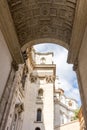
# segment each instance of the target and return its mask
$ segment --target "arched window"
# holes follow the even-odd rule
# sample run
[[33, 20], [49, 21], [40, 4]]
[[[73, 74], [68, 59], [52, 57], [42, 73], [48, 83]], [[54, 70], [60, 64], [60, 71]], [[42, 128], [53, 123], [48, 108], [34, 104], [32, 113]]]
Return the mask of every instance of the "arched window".
[[37, 121], [41, 121], [42, 110], [40, 109], [38, 109], [37, 112]]
[[40, 128], [38, 127], [36, 128], [34, 129], [36, 130], [40, 130]]
[[38, 97], [43, 96], [43, 89], [39, 89], [38, 92], [38, 96], [40, 96]]
[[46, 60], [43, 56], [41, 59], [41, 64], [45, 64], [46, 62]]

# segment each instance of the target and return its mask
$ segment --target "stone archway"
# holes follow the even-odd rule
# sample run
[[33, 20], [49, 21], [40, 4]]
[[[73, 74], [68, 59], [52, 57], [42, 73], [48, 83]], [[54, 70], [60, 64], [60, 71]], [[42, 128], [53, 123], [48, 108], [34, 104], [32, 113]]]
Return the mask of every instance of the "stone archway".
[[[22, 47], [28, 45], [31, 43], [33, 44], [32, 40], [34, 43], [36, 39], [40, 39], [39, 43], [44, 42], [48, 42], [50, 41], [54, 43], [59, 44], [69, 49], [69, 55], [68, 62], [70, 63], [74, 63], [78, 55], [81, 44], [81, 42], [83, 38], [84, 32], [86, 25], [86, 3], [85, 1], [77, 0], [64, 0], [60, 1], [54, 0], [49, 0], [51, 1], [45, 0], [44, 2], [40, 0], [39, 1], [35, 0], [33, 1], [13, 0], [14, 1], [9, 0], [5, 1], [6, 0], [1, 0], [0, 3], [0, 27], [3, 34], [5, 38], [13, 58], [17, 63], [19, 63], [23, 62], [23, 59], [20, 51]], [[35, 22], [35, 18], [36, 20], [38, 22]], [[46, 9], [43, 8], [46, 7]]]
[[[12, 54], [14, 59], [18, 62], [22, 62], [23, 61], [21, 56], [20, 49], [21, 47], [26, 46], [26, 44], [32, 43], [33, 44], [31, 41], [35, 41], [35, 39], [40, 39], [40, 44], [42, 40], [43, 39], [47, 39], [43, 41], [45, 42], [45, 41], [49, 42], [49, 41], [53, 42], [57, 44], [59, 43], [63, 46], [69, 48], [71, 36], [72, 36], [72, 31], [75, 15], [76, 6], [78, 2], [77, 1], [79, 0], [73, 0], [75, 1], [69, 0], [61, 0], [63, 1], [52, 0], [48, 1], [48, 0], [43, 1], [39, 0], [38, 1], [36, 0], [31, 1], [27, 0], [26, 1], [20, 0], [13, 1], [9, 0], [5, 1], [0, 0], [0, 5], [4, 5], [0, 7], [1, 11], [0, 18], [1, 31], [2, 30], [4, 36], [6, 37], [7, 43]], [[7, 18], [7, 22], [5, 21]], [[8, 32], [9, 29], [9, 34]], [[9, 38], [10, 36], [10, 40]]]
[[21, 46], [22, 46], [27, 43], [33, 40], [41, 38], [51, 38], [58, 39], [64, 42], [69, 45], [70, 43], [71, 36], [73, 24], [74, 19], [75, 15], [75, 11], [77, 2], [77, 0], [56, 0], [43, 0], [45, 1], [39, 0], [32, 0], [34, 1], [28, 0], [25, 1], [21, 0], [14, 0], [16, 1], [7, 0], [8, 2], [9, 7], [12, 17], [16, 30], [19, 41]]
[[21, 49], [22, 52], [26, 50], [26, 48], [31, 47], [33, 45], [41, 44], [45, 43], [49, 43], [47, 44], [52, 43], [62, 46], [68, 50], [69, 50], [69, 46], [67, 45], [68, 44], [58, 39], [50, 38], [39, 38], [41, 39], [36, 39], [25, 44]]
[[[86, 42], [87, 30], [86, 28], [87, 24], [87, 4], [86, 0], [85, 1], [79, 0], [62, 0], [58, 2], [57, 0], [44, 0], [44, 2], [40, 0], [34, 0], [32, 1], [26, 0], [26, 2], [22, 0], [12, 0], [14, 1], [8, 0], [1, 0], [0, 3], [0, 28], [2, 32], [8, 46], [13, 59], [14, 60], [15, 60], [17, 64], [22, 63], [23, 63], [23, 58], [21, 52], [21, 48], [24, 49], [30, 44], [34, 44], [36, 43], [35, 39], [40, 39], [39, 42], [43, 42], [43, 38], [45, 43], [45, 41], [49, 42], [50, 41], [63, 46], [69, 49], [69, 53], [68, 62], [74, 64], [76, 69], [77, 64], [78, 65], [80, 73], [77, 77], [78, 77], [78, 81], [80, 81], [80, 93], [82, 93], [82, 99], [84, 108], [84, 112], [86, 123], [87, 121], [87, 116], [86, 118], [87, 110], [87, 98], [86, 94], [87, 90], [86, 91], [87, 77], [87, 68], [86, 70], [87, 60], [86, 56], [87, 54], [86, 50], [87, 46]], [[29, 4], [28, 2], [30, 2], [30, 6]], [[30, 41], [35, 41], [33, 42]]]

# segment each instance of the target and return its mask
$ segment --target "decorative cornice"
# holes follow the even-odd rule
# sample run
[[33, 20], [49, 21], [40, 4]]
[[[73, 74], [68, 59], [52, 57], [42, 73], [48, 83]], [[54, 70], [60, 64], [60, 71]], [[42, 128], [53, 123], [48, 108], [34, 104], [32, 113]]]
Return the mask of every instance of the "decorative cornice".
[[53, 56], [54, 53], [52, 52], [44, 52], [46, 53], [35, 52], [35, 54], [40, 55], [49, 55], [49, 54]]
[[49, 70], [53, 69], [53, 75], [56, 75], [56, 65], [54, 64], [35, 64], [35, 67], [33, 68], [38, 69], [39, 68], [40, 69], [44, 69], [45, 71], [45, 69]]

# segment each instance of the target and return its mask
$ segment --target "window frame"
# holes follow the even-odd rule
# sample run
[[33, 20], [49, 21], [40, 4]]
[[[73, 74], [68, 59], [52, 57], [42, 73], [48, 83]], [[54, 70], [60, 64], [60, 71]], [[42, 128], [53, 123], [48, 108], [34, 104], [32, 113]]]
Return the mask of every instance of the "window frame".
[[43, 109], [39, 108], [37, 110], [37, 115], [36, 120], [37, 122], [41, 122], [42, 118], [41, 120], [42, 116], [42, 110]]

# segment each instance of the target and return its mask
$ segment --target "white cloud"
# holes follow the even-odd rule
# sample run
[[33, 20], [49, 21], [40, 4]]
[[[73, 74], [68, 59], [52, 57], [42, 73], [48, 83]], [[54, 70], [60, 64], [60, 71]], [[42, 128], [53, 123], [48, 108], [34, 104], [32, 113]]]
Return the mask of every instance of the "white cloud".
[[61, 86], [64, 90], [66, 92], [71, 90], [72, 89], [72, 85], [66, 80], [64, 79], [60, 79]]
[[46, 50], [46, 46], [43, 44], [39, 44], [41, 45], [35, 45], [34, 47], [36, 51], [41, 52], [45, 51]]
[[56, 45], [52, 44], [42, 44], [34, 46], [36, 50], [36, 51], [43, 52], [48, 52], [50, 51], [54, 53], [54, 62], [56, 65], [56, 74], [59, 78], [61, 83], [61, 87], [65, 90], [65, 92], [67, 95], [68, 96], [75, 99], [79, 102], [80, 102], [80, 100], [79, 91], [77, 87], [78, 87], [76, 77], [76, 75], [72, 68], [74, 66], [72, 65], [67, 63], [67, 59], [68, 51], [64, 48], [55, 44]]

